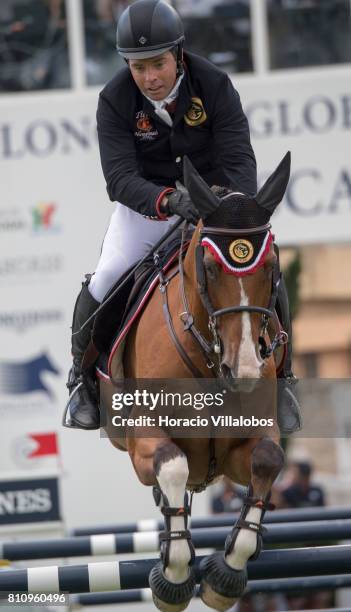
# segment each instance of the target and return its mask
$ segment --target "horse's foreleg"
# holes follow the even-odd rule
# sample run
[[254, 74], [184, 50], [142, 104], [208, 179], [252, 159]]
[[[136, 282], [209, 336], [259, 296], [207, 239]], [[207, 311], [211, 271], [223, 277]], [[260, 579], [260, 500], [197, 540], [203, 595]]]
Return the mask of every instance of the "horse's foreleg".
[[271, 439], [265, 438], [258, 442], [251, 454], [251, 479], [247, 496], [244, 500], [242, 511], [233, 531], [226, 544], [225, 562], [234, 569], [243, 570], [249, 558], [257, 558], [262, 544], [262, 535], [261, 522], [265, 512], [269, 507], [270, 492], [272, 485], [284, 465], [284, 455], [281, 447]]
[[[165, 530], [161, 536], [161, 562], [154, 567], [149, 576], [149, 581], [155, 604], [162, 611], [178, 612], [186, 608], [195, 592], [195, 580], [193, 572], [189, 565], [192, 561], [194, 553], [190, 538], [190, 533], [187, 529], [187, 520], [189, 512], [186, 493], [186, 486], [189, 474], [188, 462], [184, 453], [170, 439], [158, 439], [153, 448], [149, 440], [143, 440], [136, 448], [139, 452], [135, 454], [133, 461], [137, 470], [138, 464], [144, 473], [143, 481], [147, 484], [154, 484], [151, 473], [157, 482], [160, 492], [160, 507], [165, 519]], [[144, 453], [140, 454], [140, 448], [144, 448]], [[152, 456], [152, 470], [150, 461]], [[143, 461], [141, 455], [145, 455]]]
[[222, 554], [216, 554], [206, 558], [203, 564], [202, 599], [208, 605], [218, 610], [228, 610], [242, 594], [245, 588], [247, 580], [246, 564], [249, 559], [256, 559], [261, 549], [262, 543], [262, 530], [261, 523], [265, 512], [269, 507], [270, 490], [275, 479], [283, 467], [284, 461], [284, 454], [279, 445], [271, 439], [263, 438], [255, 445], [251, 453], [250, 460], [251, 476], [248, 493], [244, 501], [240, 517], [226, 541], [224, 558]]
[[162, 495], [161, 510], [165, 518], [165, 533], [169, 540], [164, 540], [164, 547], [166, 560], [165, 567], [165, 574], [170, 581], [176, 583], [183, 582], [189, 575], [189, 564], [192, 559], [192, 550], [188, 543], [190, 535], [187, 531], [187, 518], [188, 512], [186, 496], [186, 485], [189, 474], [188, 462], [185, 455], [172, 441], [157, 448], [154, 458], [154, 467], [156, 476]]

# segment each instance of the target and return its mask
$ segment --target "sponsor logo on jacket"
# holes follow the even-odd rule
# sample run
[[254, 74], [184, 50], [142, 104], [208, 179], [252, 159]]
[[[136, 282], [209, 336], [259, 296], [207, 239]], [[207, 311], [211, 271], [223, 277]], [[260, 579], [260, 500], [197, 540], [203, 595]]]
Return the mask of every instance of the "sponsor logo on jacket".
[[143, 111], [138, 111], [136, 114], [136, 129], [134, 133], [135, 137], [141, 142], [146, 141], [151, 141], [155, 140], [159, 133], [152, 123], [152, 122], [148, 114]]

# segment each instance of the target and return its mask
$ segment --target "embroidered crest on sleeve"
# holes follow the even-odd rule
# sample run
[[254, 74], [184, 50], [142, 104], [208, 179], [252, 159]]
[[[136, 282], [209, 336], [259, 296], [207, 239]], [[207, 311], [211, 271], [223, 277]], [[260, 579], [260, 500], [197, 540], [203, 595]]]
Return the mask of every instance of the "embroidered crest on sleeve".
[[196, 126], [201, 124], [206, 121], [207, 117], [203, 104], [201, 99], [197, 97], [191, 97], [191, 105], [185, 114], [184, 117], [185, 122], [190, 126]]

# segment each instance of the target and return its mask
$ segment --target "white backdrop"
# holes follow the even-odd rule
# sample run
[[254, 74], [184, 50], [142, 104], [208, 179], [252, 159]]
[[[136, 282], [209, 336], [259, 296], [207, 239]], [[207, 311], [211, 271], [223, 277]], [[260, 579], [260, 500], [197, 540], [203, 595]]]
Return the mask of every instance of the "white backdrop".
[[[66, 395], [65, 380], [70, 361], [70, 326], [74, 302], [84, 273], [93, 271], [112, 207], [108, 200], [99, 161], [95, 129], [96, 89], [78, 94], [62, 93], [3, 96], [0, 101], [0, 182], [2, 190], [0, 205], [0, 334], [0, 478], [15, 476], [33, 478], [62, 468], [62, 498], [63, 514], [69, 526], [94, 522], [110, 522], [150, 516], [155, 513], [150, 492], [137, 484], [126, 456], [114, 450], [97, 433], [66, 431], [59, 426]], [[333, 71], [327, 69], [301, 76], [293, 73], [269, 76], [262, 81], [251, 77], [234, 80], [249, 117], [261, 180], [273, 170], [288, 149], [292, 151], [292, 178], [287, 196], [275, 218], [273, 226], [279, 243], [350, 241], [351, 195], [350, 132], [351, 128], [351, 71], [341, 68]], [[59, 432], [61, 461], [56, 457], [26, 458], [23, 440], [38, 432]], [[201, 496], [194, 508], [199, 515], [206, 510], [206, 496]]]
[[306, 69], [302, 72], [286, 71], [281, 74], [271, 74], [257, 81], [251, 78], [237, 83], [249, 119], [253, 145], [257, 156], [259, 173], [261, 180], [275, 167], [288, 149], [292, 152], [292, 167], [291, 178], [285, 199], [273, 218], [273, 226], [279, 244], [324, 243], [328, 242], [349, 241], [351, 236], [351, 68], [336, 68], [332, 70], [327, 68], [316, 71]]

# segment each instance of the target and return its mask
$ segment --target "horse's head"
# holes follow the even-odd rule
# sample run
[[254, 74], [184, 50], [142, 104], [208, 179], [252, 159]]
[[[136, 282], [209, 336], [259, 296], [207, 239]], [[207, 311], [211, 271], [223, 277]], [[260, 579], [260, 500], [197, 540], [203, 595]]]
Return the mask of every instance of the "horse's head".
[[269, 319], [276, 325], [276, 344], [284, 341], [274, 309], [279, 271], [269, 222], [271, 216], [283, 197], [290, 176], [290, 153], [288, 153], [254, 198], [225, 188], [210, 189], [187, 160], [185, 164], [185, 184], [194, 203], [201, 212], [202, 221], [197, 228], [198, 242], [196, 249], [196, 270], [198, 286], [203, 303], [209, 315], [209, 324], [213, 337], [215, 351], [220, 354], [221, 374], [227, 379], [244, 378], [257, 379], [261, 377], [266, 358], [272, 354], [272, 347], [267, 347], [265, 340]]

